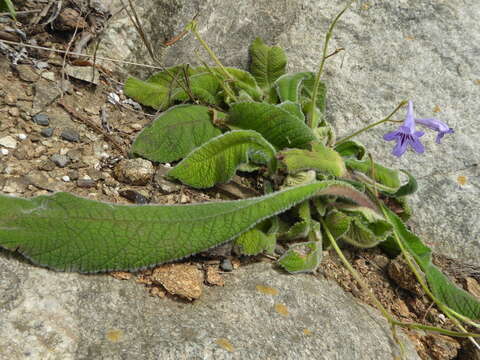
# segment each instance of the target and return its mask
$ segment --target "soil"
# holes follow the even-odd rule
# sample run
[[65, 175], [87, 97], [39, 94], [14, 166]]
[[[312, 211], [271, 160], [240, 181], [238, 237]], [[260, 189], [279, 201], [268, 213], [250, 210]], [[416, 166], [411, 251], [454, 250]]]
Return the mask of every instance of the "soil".
[[[28, 49], [0, 42], [0, 193], [28, 197], [64, 191], [92, 199], [117, 203], [132, 203], [173, 204], [234, 199], [253, 195], [257, 192], [249, 184], [249, 180], [237, 177], [233, 183], [205, 192], [196, 191], [166, 179], [164, 175], [170, 164], [153, 164], [147, 161], [137, 162], [128, 159], [128, 150], [136, 135], [155, 118], [156, 114], [126, 98], [122, 92], [121, 79], [116, 79], [111, 70], [92, 67], [90, 62], [79, 63], [77, 59], [42, 50]], [[423, 293], [412, 274], [400, 259], [390, 259], [378, 249], [362, 250], [346, 249], [346, 254], [356, 269], [362, 274], [381, 303], [400, 320], [454, 329], [450, 321], [446, 319]], [[173, 296], [191, 300], [199, 297], [206, 286], [223, 286], [226, 272], [253, 261], [274, 261], [263, 256], [239, 259], [232, 256], [231, 247], [227, 246], [192, 258], [182, 264], [170, 264], [134, 274], [122, 272], [110, 273], [117, 279], [135, 281], [144, 285], [153, 296]], [[45, 2], [20, 3], [18, 10], [37, 11], [18, 18], [17, 23], [5, 16], [0, 17], [0, 39], [21, 41], [64, 50], [77, 43], [93, 25], [106, 24], [108, 17], [105, 13], [91, 11], [84, 17], [84, 8], [67, 1], [60, 10], [53, 27], [41, 25], [53, 10], [36, 20], [35, 16], [45, 9]], [[405, 331], [416, 346], [421, 359], [478, 359], [480, 356], [468, 340], [412, 331]], [[322, 276], [334, 281], [361, 301], [374, 306], [336, 256], [330, 254], [325, 256], [320, 268], [315, 276]], [[435, 262], [459, 284], [476, 296], [480, 296], [480, 270], [437, 255]], [[92, 40], [97, 35], [93, 30]]]

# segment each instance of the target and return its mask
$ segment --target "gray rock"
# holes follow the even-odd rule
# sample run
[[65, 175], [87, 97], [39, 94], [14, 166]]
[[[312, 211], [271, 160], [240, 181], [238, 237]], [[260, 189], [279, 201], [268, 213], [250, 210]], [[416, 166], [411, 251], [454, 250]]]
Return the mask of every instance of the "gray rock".
[[[268, 264], [257, 264], [240, 269], [226, 279], [226, 287], [209, 287], [201, 298], [192, 304], [151, 297], [143, 286], [132, 281], [120, 281], [105, 275], [84, 275], [55, 272], [34, 267], [4, 254], [0, 254], [0, 300], [2, 304], [0, 308], [0, 347], [9, 360], [23, 360], [28, 352], [32, 359], [155, 359], [310, 359], [383, 360], [393, 358], [397, 352], [390, 339], [390, 332], [385, 321], [367, 306], [360, 304], [336, 285], [323, 279], [308, 275], [292, 276], [278, 273]], [[256, 285], [268, 286], [278, 290], [278, 296], [266, 295], [256, 290]], [[220, 339], [226, 339], [235, 349], [230, 353], [216, 343]], [[408, 359], [419, 359], [404, 335]], [[285, 305], [289, 314], [285, 317], [275, 311], [275, 304]]]
[[233, 271], [233, 265], [230, 259], [226, 258], [227, 259], [223, 259], [220, 264], [220, 268], [224, 271], [229, 272]]
[[166, 179], [165, 176], [167, 172], [171, 169], [164, 166], [160, 165], [157, 170], [155, 174], [154, 180], [156, 185], [160, 188], [162, 192], [168, 194], [177, 191], [181, 189], [181, 185], [179, 184]]
[[48, 114], [43, 113], [39, 113], [39, 114], [34, 115], [32, 119], [36, 124], [44, 126], [48, 126], [50, 122], [49, 123], [49, 118]]
[[33, 114], [36, 114], [46, 109], [46, 107], [53, 103], [61, 94], [59, 90], [54, 86], [52, 86], [51, 82], [45, 79], [41, 79], [35, 83], [35, 94], [33, 102], [32, 111]]
[[77, 182], [77, 186], [81, 188], [88, 188], [95, 187], [96, 183], [95, 180], [91, 179], [78, 179]]
[[57, 165], [59, 167], [63, 168], [69, 164], [70, 163], [70, 159], [68, 156], [59, 154], [55, 154], [50, 157], [51, 161]]
[[52, 136], [54, 131], [54, 129], [52, 128], [45, 128], [41, 130], [40, 134], [44, 137], [48, 138]]
[[120, 161], [116, 166], [114, 170], [114, 175], [117, 180], [124, 183], [134, 185], [146, 185], [152, 178], [154, 174], [155, 170], [151, 162], [144, 159], [137, 158], [135, 159], [125, 159]]
[[65, 70], [67, 74], [67, 75], [74, 78], [92, 83], [96, 85], [98, 84], [100, 75], [97, 69], [95, 67], [92, 72], [92, 67], [66, 65]]
[[79, 133], [75, 130], [71, 128], [67, 128], [63, 130], [60, 136], [63, 139], [70, 142], [80, 142], [80, 137]]

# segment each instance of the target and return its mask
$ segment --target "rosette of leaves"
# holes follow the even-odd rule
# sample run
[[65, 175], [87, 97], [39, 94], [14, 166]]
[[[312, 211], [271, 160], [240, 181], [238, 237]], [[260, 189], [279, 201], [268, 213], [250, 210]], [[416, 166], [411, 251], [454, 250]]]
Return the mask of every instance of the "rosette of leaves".
[[410, 214], [406, 199], [416, 188], [415, 179], [410, 174], [385, 167], [375, 161], [363, 145], [354, 141], [336, 142], [335, 133], [326, 116], [326, 84], [313, 72], [286, 73], [286, 55], [280, 47], [267, 45], [259, 38], [250, 45], [250, 71], [220, 66], [175, 66], [153, 75], [145, 81], [131, 77], [125, 84], [124, 93], [142, 104], [161, 111], [160, 115], [136, 137], [130, 155], [145, 158], [157, 163], [174, 162], [174, 166], [167, 175], [188, 186], [203, 189], [229, 182], [239, 170], [248, 170], [265, 186], [263, 196], [235, 201], [176, 206], [119, 206], [79, 198], [63, 193], [26, 200], [0, 196], [0, 246], [20, 252], [36, 263], [56, 269], [86, 272], [139, 269], [189, 256], [231, 240], [235, 241], [235, 248], [241, 255], [273, 254], [278, 240], [288, 247], [277, 263], [290, 273], [315, 271], [321, 261], [323, 251], [329, 247], [327, 232], [342, 242], [364, 248], [378, 245], [392, 253], [399, 253], [399, 248], [392, 240], [394, 235], [398, 236], [423, 270], [432, 292], [458, 313], [473, 319], [480, 319], [480, 303], [453, 285], [431, 262], [429, 248], [407, 230], [403, 222]]

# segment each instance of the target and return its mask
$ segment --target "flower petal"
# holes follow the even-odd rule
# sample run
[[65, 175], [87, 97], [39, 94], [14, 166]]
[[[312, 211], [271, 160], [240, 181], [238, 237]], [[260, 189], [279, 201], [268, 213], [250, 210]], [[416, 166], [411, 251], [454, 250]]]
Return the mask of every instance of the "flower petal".
[[424, 134], [424, 132], [422, 131], [415, 131], [414, 136], [418, 138], [423, 136]]
[[405, 152], [407, 148], [407, 142], [398, 141], [395, 146], [392, 152], [392, 154], [398, 157], [402, 156]]
[[425, 149], [423, 144], [417, 139], [419, 138], [413, 137], [412, 138], [408, 140], [410, 140], [410, 144], [414, 150], [418, 153], [424, 153]]
[[387, 141], [391, 141], [398, 137], [399, 135], [399, 131], [397, 130], [390, 132], [384, 135], [383, 138], [383, 139]]

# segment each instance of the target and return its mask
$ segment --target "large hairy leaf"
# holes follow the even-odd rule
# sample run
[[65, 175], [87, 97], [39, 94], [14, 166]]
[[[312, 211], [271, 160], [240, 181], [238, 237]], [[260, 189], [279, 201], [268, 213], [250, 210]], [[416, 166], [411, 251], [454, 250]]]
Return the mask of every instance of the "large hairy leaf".
[[282, 256], [278, 261], [278, 264], [291, 274], [309, 272], [314, 272], [321, 262], [322, 256], [322, 244], [317, 241], [311, 241], [307, 242], [299, 243], [291, 245], [289, 249]]
[[480, 301], [467, 292], [458, 287], [435, 266], [431, 262], [432, 254], [431, 249], [422, 242], [417, 236], [410, 232], [398, 216], [390, 210], [384, 206], [383, 209], [386, 216], [392, 225], [399, 238], [413, 257], [424, 273], [429, 286], [434, 295], [448, 306], [457, 312], [476, 321], [480, 319]]
[[296, 116], [289, 112], [277, 106], [265, 103], [258, 103], [247, 102], [243, 103], [236, 103], [231, 106], [228, 119], [228, 123], [234, 127], [245, 129], [251, 129], [260, 133], [266, 139], [275, 146], [280, 149], [288, 147], [295, 148], [306, 148], [310, 142], [315, 139], [314, 135], [311, 129]]
[[265, 164], [273, 171], [276, 169], [276, 152], [272, 145], [265, 140], [259, 133], [251, 130], [235, 130], [216, 137], [195, 150], [191, 153], [168, 173], [169, 176], [176, 178], [186, 184], [196, 188], [206, 188], [211, 187], [218, 183], [224, 183], [230, 180], [239, 166], [251, 162]]
[[260, 38], [256, 38], [249, 48], [249, 52], [251, 61], [250, 64], [250, 71], [255, 78], [259, 86], [267, 93], [273, 86], [276, 79], [285, 74], [287, 60], [283, 49], [277, 46], [267, 46]]
[[207, 107], [198, 105], [178, 105], [163, 113], [156, 119], [138, 135], [133, 144], [131, 150], [132, 154], [157, 162], [169, 162], [178, 160], [184, 157], [194, 149], [212, 138], [221, 134], [221, 131], [212, 124], [211, 115]]
[[162, 110], [168, 107], [171, 101], [171, 92], [178, 86], [178, 82], [182, 80], [185, 74], [190, 75], [195, 71], [189, 67], [187, 68], [183, 66], [177, 66], [169, 68], [165, 71], [160, 72], [153, 75], [145, 81], [132, 77], [128, 78], [124, 86], [124, 90], [125, 94], [143, 105], [152, 107], [156, 109]]
[[203, 251], [233, 239], [251, 228], [261, 221], [285, 210], [335, 185], [337, 182], [318, 182], [312, 184], [291, 188], [260, 197], [234, 201], [218, 202], [184, 205], [148, 205], [134, 206], [105, 203], [77, 197], [67, 193], [59, 193], [27, 199], [0, 195], [0, 247], [19, 252], [36, 264], [63, 271], [94, 272], [116, 270], [135, 270], [178, 259]]

